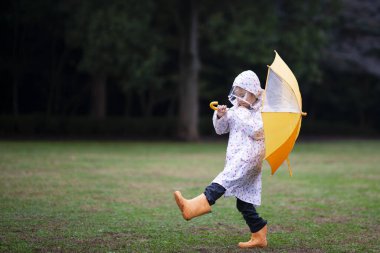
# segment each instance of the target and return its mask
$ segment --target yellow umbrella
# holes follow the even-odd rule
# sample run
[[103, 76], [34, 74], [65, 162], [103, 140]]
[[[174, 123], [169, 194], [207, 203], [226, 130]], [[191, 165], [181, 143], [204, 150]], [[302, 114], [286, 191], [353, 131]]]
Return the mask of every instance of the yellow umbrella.
[[266, 154], [265, 157], [271, 167], [272, 176], [285, 160], [287, 159], [290, 176], [292, 173], [288, 157], [294, 145], [299, 133], [301, 125], [301, 120], [302, 116], [306, 116], [306, 113], [302, 112], [302, 100], [297, 81], [294, 75], [287, 65], [275, 50], [275, 58], [272, 65], [268, 66], [268, 71], [263, 101], [262, 114], [264, 129]]

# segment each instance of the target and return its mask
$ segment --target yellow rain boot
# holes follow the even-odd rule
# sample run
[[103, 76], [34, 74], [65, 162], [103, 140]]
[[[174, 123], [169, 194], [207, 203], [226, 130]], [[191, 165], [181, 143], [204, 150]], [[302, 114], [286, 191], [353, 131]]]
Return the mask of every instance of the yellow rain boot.
[[241, 242], [237, 245], [241, 248], [252, 248], [257, 247], [262, 248], [267, 247], [268, 244], [266, 239], [267, 229], [267, 225], [265, 225], [262, 229], [255, 233], [252, 233], [251, 238], [248, 242]]
[[174, 194], [175, 199], [178, 206], [182, 213], [183, 218], [186, 220], [190, 220], [195, 217], [211, 212], [211, 207], [208, 202], [206, 197], [203, 193], [200, 195], [190, 200], [184, 199], [180, 191], [175, 191]]

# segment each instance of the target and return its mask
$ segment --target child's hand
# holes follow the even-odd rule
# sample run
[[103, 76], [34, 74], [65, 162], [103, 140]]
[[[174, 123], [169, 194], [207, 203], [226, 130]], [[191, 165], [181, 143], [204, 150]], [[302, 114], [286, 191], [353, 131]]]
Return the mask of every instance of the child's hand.
[[227, 106], [225, 105], [218, 105], [217, 108], [217, 117], [220, 118], [224, 116], [227, 111]]

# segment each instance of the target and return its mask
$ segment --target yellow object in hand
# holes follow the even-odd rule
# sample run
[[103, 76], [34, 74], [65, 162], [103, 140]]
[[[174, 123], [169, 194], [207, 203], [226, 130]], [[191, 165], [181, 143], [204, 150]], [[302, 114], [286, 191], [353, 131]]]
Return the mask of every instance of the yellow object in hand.
[[210, 106], [211, 109], [217, 111], [215, 110], [219, 110], [217, 109], [218, 103], [218, 101], [212, 101], [209, 106]]

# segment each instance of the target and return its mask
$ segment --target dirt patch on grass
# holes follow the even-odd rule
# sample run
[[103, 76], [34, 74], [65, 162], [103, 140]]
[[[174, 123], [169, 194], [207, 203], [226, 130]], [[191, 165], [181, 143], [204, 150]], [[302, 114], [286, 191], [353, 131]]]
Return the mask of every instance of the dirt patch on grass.
[[269, 224], [268, 227], [268, 233], [290, 233], [294, 231], [294, 228], [292, 227], [286, 227], [276, 224]]
[[52, 229], [51, 233], [48, 236], [44, 237], [37, 235], [36, 231], [30, 231], [29, 233], [21, 234], [19, 238], [28, 243], [28, 244], [34, 251], [41, 252], [87, 252], [89, 251], [94, 252], [98, 251], [101, 252], [126, 249], [133, 243], [145, 243], [150, 239], [138, 234], [127, 232], [103, 232], [102, 234], [86, 238], [78, 238], [60, 235]]
[[[197, 226], [191, 227], [191, 231], [192, 233], [213, 232], [227, 233], [237, 235], [246, 235], [250, 233], [249, 228], [246, 226], [234, 226], [229, 224], [221, 223], [220, 222], [215, 225], [205, 226]], [[268, 224], [268, 232], [271, 233], [290, 233], [294, 231], [294, 227], [286, 227], [276, 224]]]
[[[290, 249], [286, 252], [299, 253], [323, 253], [326, 251], [319, 249], [314, 249], [302, 248], [298, 248], [296, 249]], [[274, 252], [278, 252], [278, 250], [274, 250], [276, 251], [272, 251]]]
[[248, 231], [246, 227], [237, 227], [229, 224], [223, 223], [218, 222], [216, 225], [204, 226], [195, 226], [191, 228], [191, 232], [193, 233], [212, 232], [216, 232], [218, 231], [222, 233], [226, 233], [226, 232], [230, 233], [243, 235], [247, 233], [247, 231]]
[[113, 210], [109, 208], [104, 208], [97, 206], [93, 205], [89, 205], [85, 204], [87, 205], [83, 205], [79, 208], [82, 210], [86, 212], [112, 212]]
[[99, 245], [106, 246], [111, 249], [118, 249], [121, 245], [125, 245], [132, 242], [137, 243], [135, 242], [141, 243], [146, 242], [150, 239], [141, 235], [129, 232], [103, 232], [102, 235], [90, 238], [79, 240], [76, 241], [80, 243], [89, 246]]
[[317, 216], [314, 218], [314, 222], [318, 224], [322, 224], [331, 223], [335, 224], [340, 223], [347, 223], [351, 221], [352, 220], [350, 217], [344, 216], [333, 215], [329, 216], [319, 215], [321, 216]]
[[369, 224], [362, 224], [362, 232], [357, 232], [352, 234], [348, 234], [345, 236], [347, 236], [345, 240], [348, 242], [355, 243], [361, 245], [365, 244], [368, 245], [374, 245], [371, 247], [367, 247], [369, 248], [376, 249], [374, 248], [380, 249], [379, 240], [380, 229], [380, 225], [377, 223], [371, 223]]

